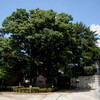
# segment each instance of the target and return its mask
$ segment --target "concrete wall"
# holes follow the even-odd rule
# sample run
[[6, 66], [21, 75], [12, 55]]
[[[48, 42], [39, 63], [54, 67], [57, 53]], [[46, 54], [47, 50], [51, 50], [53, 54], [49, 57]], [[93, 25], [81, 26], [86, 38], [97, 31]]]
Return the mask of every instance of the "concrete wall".
[[100, 72], [100, 63], [97, 59], [97, 61], [95, 61], [95, 64], [97, 68], [97, 73], [99, 76]]
[[76, 81], [78, 78], [79, 81], [78, 85], [79, 83], [79, 88], [88, 88], [95, 89], [99, 87], [100, 85], [100, 75], [94, 75], [92, 76], [81, 76], [76, 79], [74, 78], [71, 79], [71, 86], [74, 86], [72, 87], [76, 86]]

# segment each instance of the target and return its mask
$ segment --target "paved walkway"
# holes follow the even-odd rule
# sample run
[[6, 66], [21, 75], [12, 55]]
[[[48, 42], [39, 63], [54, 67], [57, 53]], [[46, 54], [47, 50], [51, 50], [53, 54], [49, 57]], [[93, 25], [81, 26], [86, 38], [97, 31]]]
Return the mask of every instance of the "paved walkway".
[[96, 97], [96, 93], [95, 90], [65, 90], [67, 91], [62, 91], [51, 93], [29, 93], [31, 94], [27, 93], [21, 93], [7, 92], [0, 92], [0, 100], [99, 100], [97, 96]]

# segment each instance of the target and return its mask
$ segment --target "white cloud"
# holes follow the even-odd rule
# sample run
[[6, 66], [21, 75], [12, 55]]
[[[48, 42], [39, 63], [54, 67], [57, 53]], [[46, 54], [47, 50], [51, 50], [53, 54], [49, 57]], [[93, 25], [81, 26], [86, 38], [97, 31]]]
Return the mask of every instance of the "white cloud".
[[100, 25], [91, 24], [93, 25], [90, 26], [90, 30], [95, 31], [96, 31], [97, 34], [100, 34]]
[[97, 47], [100, 47], [100, 40], [97, 40], [97, 44], [96, 42]]
[[[96, 31], [96, 34], [98, 34], [97, 37], [100, 38], [100, 25], [98, 25], [92, 24], [90, 27], [91, 32], [92, 31]], [[96, 42], [97, 47], [100, 47], [100, 40], [97, 40], [97, 44]]]

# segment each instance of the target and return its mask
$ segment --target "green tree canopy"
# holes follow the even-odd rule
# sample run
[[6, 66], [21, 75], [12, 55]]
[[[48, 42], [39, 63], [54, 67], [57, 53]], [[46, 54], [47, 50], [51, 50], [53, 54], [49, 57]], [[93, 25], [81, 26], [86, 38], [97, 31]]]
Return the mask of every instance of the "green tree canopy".
[[[36, 67], [40, 66], [44, 67], [48, 69], [52, 69], [56, 68], [57, 70], [62, 68], [65, 73], [65, 75], [68, 71], [67, 69], [71, 70], [69, 73], [76, 75], [75, 71], [81, 74], [84, 69], [83, 70], [83, 66], [89, 66], [95, 62], [93, 62], [95, 54], [97, 51], [95, 43], [97, 39], [94, 32], [90, 31], [89, 27], [87, 27], [81, 23], [77, 23], [73, 24], [72, 22], [73, 18], [72, 16], [65, 13], [62, 13], [58, 14], [52, 10], [46, 10], [48, 11], [38, 9], [32, 10], [31, 9], [28, 13], [25, 9], [18, 9], [5, 19], [2, 24], [3, 27], [0, 30], [1, 33], [7, 34], [11, 33], [12, 34], [10, 38], [11, 40], [10, 44], [11, 44], [12, 49], [18, 57], [21, 57], [21, 59], [25, 59], [27, 63], [25, 68], [31, 71], [32, 70]], [[78, 64], [78, 68], [76, 67], [72, 69], [67, 66], [70, 63], [74, 63]]]
[[3, 77], [7, 76], [8, 74], [6, 70], [9, 66], [7, 62], [7, 60], [6, 56], [11, 50], [11, 48], [9, 44], [10, 40], [9, 39], [0, 37], [0, 78]]

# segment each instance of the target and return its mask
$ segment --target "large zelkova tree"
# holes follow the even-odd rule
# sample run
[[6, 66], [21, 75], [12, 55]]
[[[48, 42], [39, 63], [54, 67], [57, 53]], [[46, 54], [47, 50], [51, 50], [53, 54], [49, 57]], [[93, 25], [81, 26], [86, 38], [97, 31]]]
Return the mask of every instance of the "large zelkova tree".
[[16, 49], [16, 54], [20, 56], [20, 55], [22, 52], [27, 59], [27, 67], [31, 68], [35, 66], [45, 66], [46, 68], [57, 67], [61, 65], [62, 64], [66, 64], [68, 61], [68, 56], [69, 56], [73, 53], [68, 49], [69, 42], [73, 41], [70, 34], [72, 34], [71, 31], [72, 24], [71, 22], [73, 18], [71, 17], [73, 16], [64, 13], [58, 14], [52, 10], [45, 11], [39, 9], [31, 10], [28, 12], [27, 13], [25, 9], [17, 9], [17, 11], [12, 13], [12, 15], [6, 18], [3, 23], [2, 25], [3, 27], [1, 30], [1, 32], [8, 33], [12, 33], [11, 37], [12, 47], [15, 51]]
[[[22, 69], [24, 74], [25, 72], [29, 73], [30, 77], [33, 76], [30, 74], [35, 73], [37, 73], [33, 71], [38, 67], [39, 68], [44, 68], [45, 70], [49, 70], [48, 72], [50, 76], [51, 71], [53, 75], [54, 71], [53, 69], [57, 70], [60, 69], [64, 71], [65, 75], [70, 76], [81, 75], [82, 71], [84, 71], [83, 65], [88, 66], [89, 66], [94, 63], [93, 60], [94, 54], [97, 52], [95, 44], [96, 40], [94, 32], [90, 31], [90, 29], [81, 23], [72, 24], [73, 17], [72, 16], [65, 13], [62, 13], [58, 14], [52, 10], [41, 10], [37, 8], [38, 9], [32, 10], [31, 9], [28, 13], [25, 9], [17, 9], [17, 11], [12, 13], [11, 16], [9, 16], [4, 20], [2, 24], [2, 28], [0, 30], [1, 33], [7, 34], [11, 33], [10, 39], [11, 39], [10, 45], [13, 51], [15, 52], [16, 56], [21, 57], [19, 61], [26, 61], [26, 63]], [[72, 62], [78, 65], [77, 67], [69, 68], [67, 65]]]

